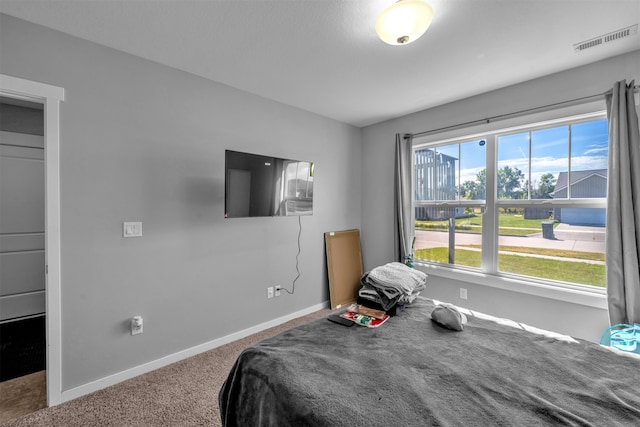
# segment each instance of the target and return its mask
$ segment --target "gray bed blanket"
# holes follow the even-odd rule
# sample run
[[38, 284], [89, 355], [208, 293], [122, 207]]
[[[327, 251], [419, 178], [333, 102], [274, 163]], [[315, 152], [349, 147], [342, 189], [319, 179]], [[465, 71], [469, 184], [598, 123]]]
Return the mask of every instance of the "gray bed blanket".
[[406, 310], [375, 329], [358, 326], [346, 327], [322, 319], [300, 326], [248, 348], [239, 356], [219, 394], [219, 403], [223, 425], [228, 426], [533, 426], [550, 425], [611, 426], [640, 426], [640, 358], [624, 354], [583, 341], [557, 339], [527, 331], [517, 324], [509, 326], [473, 313], [467, 314], [468, 322], [462, 332], [449, 331], [429, 319], [435, 303], [419, 296]]

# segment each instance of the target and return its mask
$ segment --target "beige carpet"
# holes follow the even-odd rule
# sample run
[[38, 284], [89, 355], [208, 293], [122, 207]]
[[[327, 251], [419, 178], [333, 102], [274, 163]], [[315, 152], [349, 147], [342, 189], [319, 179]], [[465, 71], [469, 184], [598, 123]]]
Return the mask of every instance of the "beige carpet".
[[218, 393], [235, 360], [242, 350], [255, 343], [290, 328], [326, 315], [331, 310], [325, 309], [290, 321], [278, 326], [184, 360], [57, 406], [43, 409], [20, 418], [12, 420], [2, 425], [4, 427], [59, 426], [63, 427], [85, 426], [221, 426], [219, 410], [217, 401]]
[[46, 407], [47, 398], [46, 393], [46, 372], [45, 370], [19, 377], [6, 381], [0, 383], [0, 424]]

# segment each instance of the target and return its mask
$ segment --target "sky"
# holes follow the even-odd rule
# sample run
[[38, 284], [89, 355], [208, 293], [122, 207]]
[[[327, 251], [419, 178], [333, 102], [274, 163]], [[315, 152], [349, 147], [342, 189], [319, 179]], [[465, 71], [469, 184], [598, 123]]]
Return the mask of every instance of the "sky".
[[[498, 169], [507, 165], [513, 168], [517, 168], [525, 174], [525, 180], [529, 178], [530, 171], [532, 183], [535, 187], [544, 173], [552, 173], [557, 180], [559, 172], [568, 170], [569, 158], [571, 158], [571, 171], [599, 169], [607, 169], [608, 139], [607, 119], [593, 121], [571, 125], [565, 125], [531, 132], [531, 147], [529, 147], [529, 132], [522, 132], [498, 137], [497, 153], [498, 157]], [[479, 139], [460, 144], [459, 153], [457, 144], [437, 148], [439, 152], [461, 159], [457, 164], [460, 168], [460, 182], [463, 183], [468, 180], [474, 181], [478, 172], [485, 168], [486, 146]], [[569, 157], [569, 136], [571, 132], [571, 152]]]

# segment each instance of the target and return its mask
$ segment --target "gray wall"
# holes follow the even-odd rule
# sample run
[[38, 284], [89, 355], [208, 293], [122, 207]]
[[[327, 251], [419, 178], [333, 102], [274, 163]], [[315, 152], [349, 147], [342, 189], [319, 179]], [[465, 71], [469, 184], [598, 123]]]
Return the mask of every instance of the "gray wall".
[[[325, 302], [328, 298], [323, 232], [361, 227], [361, 133], [359, 129], [17, 19], [2, 14], [0, 24], [1, 73], [65, 88], [66, 99], [61, 105], [61, 135], [62, 383], [66, 390], [291, 313]], [[224, 219], [224, 149], [252, 152], [315, 162], [314, 214], [300, 218], [302, 226], [300, 265], [301, 275], [294, 294], [266, 300], [266, 287], [278, 284], [290, 288], [296, 273], [298, 222], [296, 217]], [[122, 238], [122, 221], [143, 221], [143, 238]], [[144, 334], [131, 337], [128, 332], [128, 320], [135, 315], [144, 316]]]
[[[605, 92], [612, 87], [614, 82], [623, 79], [640, 81], [640, 50], [628, 54], [488, 93], [363, 128], [363, 145], [362, 160], [363, 168], [362, 209], [364, 213], [362, 224], [362, 240], [365, 271], [393, 259], [393, 186], [393, 166], [395, 133], [415, 133], [542, 106]], [[433, 270], [429, 270], [430, 278], [425, 295], [496, 315], [596, 341], [609, 323], [606, 310], [476, 284], [475, 281], [459, 281], [437, 276]], [[469, 300], [460, 300], [458, 291], [461, 286], [468, 289]], [[474, 84], [472, 79], [461, 84]], [[377, 212], [368, 216], [367, 212]]]

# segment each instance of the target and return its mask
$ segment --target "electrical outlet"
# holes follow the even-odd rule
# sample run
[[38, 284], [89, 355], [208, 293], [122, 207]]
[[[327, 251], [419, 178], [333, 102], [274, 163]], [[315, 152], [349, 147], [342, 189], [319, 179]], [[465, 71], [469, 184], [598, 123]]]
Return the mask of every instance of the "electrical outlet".
[[131, 320], [131, 336], [143, 333], [143, 318], [140, 316], [134, 316]]
[[277, 285], [275, 288], [275, 296], [278, 297], [281, 295], [281, 286]]
[[467, 289], [465, 288], [460, 288], [460, 298], [466, 300], [467, 298]]
[[267, 290], [267, 298], [270, 299], [274, 297], [274, 288], [272, 287], [268, 287]]

